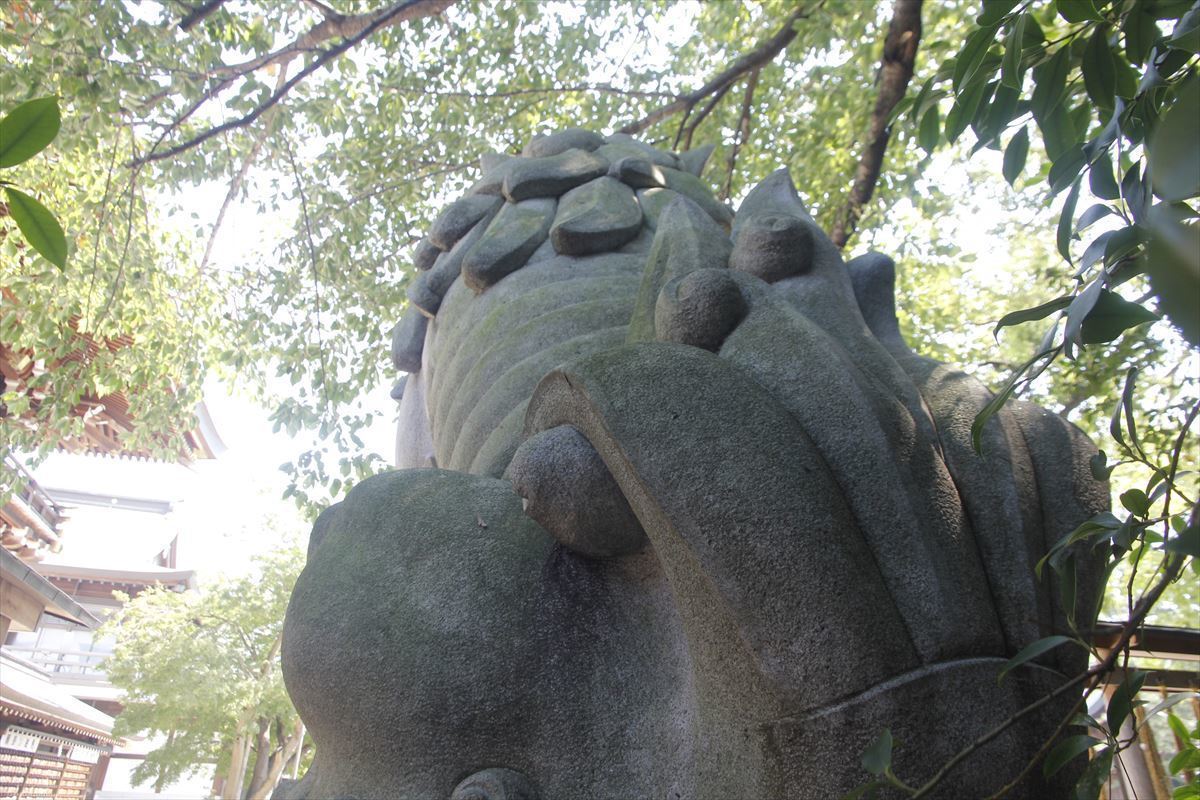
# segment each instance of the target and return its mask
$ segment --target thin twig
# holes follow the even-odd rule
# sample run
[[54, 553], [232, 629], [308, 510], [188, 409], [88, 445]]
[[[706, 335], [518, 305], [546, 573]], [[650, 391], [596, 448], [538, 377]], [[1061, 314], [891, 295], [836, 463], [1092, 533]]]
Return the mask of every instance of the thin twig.
[[[162, 137], [147, 154], [134, 162], [134, 166], [173, 157], [225, 132], [247, 126], [280, 101], [297, 85], [311, 74], [349, 50], [381, 28], [401, 19], [406, 19], [419, 15], [429, 15], [437, 13], [452, 4], [455, 0], [405, 0], [379, 16], [355, 35], [346, 39], [341, 43], [322, 52], [303, 69], [265, 100], [245, 115], [209, 129], [181, 143], [161, 151], [157, 150]], [[199, 106], [195, 104], [185, 115], [168, 126], [168, 132], [174, 129]]]
[[442, 175], [460, 172], [473, 165], [469, 164], [445, 165], [440, 168], [401, 180], [391, 181], [386, 182], [351, 197], [346, 202], [346, 207], [350, 207], [364, 200], [370, 199], [394, 187], [405, 185], [418, 181]]
[[316, 333], [319, 357], [318, 361], [322, 395], [324, 402], [324, 413], [328, 414], [331, 408], [325, 361], [325, 351], [322, 340], [320, 282], [318, 263], [312, 230], [306, 194], [301, 176], [295, 161], [290, 144], [284, 141], [285, 151], [292, 169], [301, 203], [302, 216], [313, 276], [315, 301]]
[[753, 99], [760, 72], [761, 71], [757, 69], [752, 72], [747, 80], [737, 132], [727, 160], [727, 170], [726, 179], [720, 195], [720, 200], [725, 201], [729, 199], [736, 162], [740, 147], [749, 139]]
[[679, 151], [679, 146], [688, 121], [694, 108], [694, 104], [690, 104], [687, 108], [680, 120], [678, 128], [671, 149], [675, 151]]
[[[324, 19], [304, 34], [283, 47], [244, 62], [218, 67], [215, 74], [242, 76], [276, 63], [291, 59], [300, 54], [314, 51], [321, 44], [334, 38], [355, 38], [368, 29], [372, 32], [382, 27], [396, 24], [416, 16], [429, 16], [440, 13], [456, 0], [407, 0], [392, 7], [353, 15], [324, 15]], [[422, 5], [429, 5], [427, 9], [418, 9]]]
[[181, 20], [178, 26], [182, 31], [186, 32], [217, 10], [227, 0], [207, 0], [194, 9]]
[[117, 157], [118, 143], [114, 142], [107, 171], [105, 185], [100, 206], [97, 215], [96, 231], [93, 246], [93, 255], [91, 275], [83, 319], [85, 325], [90, 323], [90, 312], [97, 276], [100, 244], [105, 222], [108, 216], [110, 205], [109, 199]]
[[1029, 773], [1040, 761], [1053, 745], [1063, 730], [1067, 727], [1087, 698], [1099, 683], [1098, 678], [1074, 704], [1071, 709], [1062, 719], [1051, 735], [1045, 740], [1034, 756], [1027, 761], [1025, 765], [1015, 778], [995, 793], [989, 796], [986, 800], [998, 800], [1022, 782]]
[[[1186, 560], [1182, 558], [1171, 559], [1167, 553], [1170, 563], [1162, 578], [1140, 601], [1134, 615], [1127, 621], [1117, 642], [1100, 663], [1064, 683], [1048, 694], [1020, 710], [961, 750], [938, 770], [931, 779], [924, 784], [911, 796], [913, 800], [928, 796], [937, 785], [958, 766], [980, 748], [1000, 735], [1020, 719], [1048, 703], [1085, 680], [1105, 675], [1111, 671], [1118, 657], [1128, 646], [1145, 616], [1179, 574]], [[1194, 518], [1200, 509], [1192, 509]]]
[[698, 126], [709, 116], [724, 97], [730, 90], [734, 84], [730, 82], [714, 93], [706, 104], [688, 124], [685, 140], [683, 145], [685, 150], [691, 148], [694, 133]]
[[788, 16], [781, 27], [770, 37], [748, 52], [741, 56], [729, 67], [692, 92], [677, 96], [675, 100], [652, 111], [640, 119], [621, 128], [621, 132], [629, 134], [639, 133], [668, 117], [685, 110], [737, 81], [740, 77], [773, 61], [796, 36], [796, 24], [801, 20], [806, 19], [824, 5], [824, 0], [819, 0], [812, 7], [798, 5]]
[[[231, 181], [207, 241], [203, 257], [198, 271], [202, 274], [206, 271], [218, 233], [223, 223], [225, 216], [241, 187], [249, 170], [256, 159], [272, 127], [277, 109], [273, 109], [270, 117], [265, 120], [255, 139], [251, 149], [244, 159], [238, 171]], [[288, 64], [284, 63], [280, 68], [276, 88], [281, 87], [286, 79]]]
[[473, 92], [458, 90], [439, 90], [417, 87], [394, 87], [387, 91], [423, 96], [444, 97], [462, 97], [472, 99], [493, 99], [535, 94], [554, 94], [597, 93], [642, 98], [654, 98], [675, 97], [671, 92], [642, 90], [623, 89], [607, 84], [576, 84], [565, 86], [550, 86], [500, 90], [493, 92]]

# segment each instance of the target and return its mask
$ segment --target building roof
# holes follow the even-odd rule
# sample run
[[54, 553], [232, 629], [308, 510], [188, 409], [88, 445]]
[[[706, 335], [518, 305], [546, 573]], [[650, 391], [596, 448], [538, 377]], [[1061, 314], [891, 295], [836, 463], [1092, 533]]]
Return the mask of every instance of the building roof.
[[45, 673], [22, 660], [0, 651], [0, 713], [62, 731], [96, 739], [105, 744], [115, 743], [112, 733], [114, 718], [72, 696], [64, 689], [54, 684]]
[[[99, 396], [84, 393], [73, 413], [83, 419], [84, 431], [81, 437], [64, 437], [58, 443], [58, 448], [71, 452], [117, 455], [148, 459], [154, 458], [148, 450], [126, 448], [125, 440], [137, 424], [131, 413], [129, 400], [122, 392]], [[211, 459], [225, 449], [205, 405], [201, 402], [195, 410], [196, 422], [192, 428], [182, 431], [172, 430], [168, 440], [176, 439], [180, 445], [175, 460], [186, 464], [198, 459]], [[0, 343], [0, 384], [7, 385], [8, 391], [25, 391], [31, 380], [39, 371], [54, 367], [38, 361], [34, 354], [15, 350]], [[85, 362], [95, 358], [103, 347], [112, 352], [137, 345], [131, 337], [121, 336], [99, 343], [86, 333], [76, 333], [79, 346], [65, 361]], [[39, 400], [31, 393], [31, 406], [36, 409]]]
[[35, 593], [44, 604], [44, 612], [89, 628], [96, 628], [100, 623], [98, 619], [63, 592], [58, 589], [15, 555], [0, 547], [0, 577], [16, 582]]
[[6, 454], [0, 468], [14, 475], [20, 487], [0, 508], [0, 546], [24, 558], [38, 560], [47, 552], [56, 552], [62, 547], [59, 538], [59, 525], [64, 519], [63, 510], [38, 484], [20, 462], [10, 454]]
[[194, 570], [184, 570], [146, 566], [135, 569], [122, 569], [107, 567], [97, 567], [44, 563], [38, 565], [38, 571], [47, 578], [67, 579], [110, 584], [118, 586], [129, 585], [149, 586], [159, 584], [166, 586], [178, 586], [190, 589], [195, 587], [195, 574]]

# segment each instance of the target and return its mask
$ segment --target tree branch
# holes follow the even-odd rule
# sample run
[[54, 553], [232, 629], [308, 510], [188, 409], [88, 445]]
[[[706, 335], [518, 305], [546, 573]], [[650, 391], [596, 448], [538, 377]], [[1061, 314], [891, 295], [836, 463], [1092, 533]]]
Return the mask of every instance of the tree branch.
[[242, 76], [270, 65], [290, 60], [299, 54], [314, 50], [320, 45], [334, 38], [350, 39], [358, 36], [370, 26], [371, 32], [415, 18], [438, 14], [455, 0], [410, 0], [386, 8], [354, 15], [340, 15], [325, 7], [318, 7], [324, 18], [305, 33], [281, 48], [241, 63], [218, 67], [213, 74]]
[[[272, 127], [274, 112], [264, 122], [255, 139], [251, 149], [243, 161], [238, 171], [231, 181], [209, 236], [199, 270], [201, 274], [205, 273], [219, 231], [229, 208], [240, 189], [250, 168], [256, 159]], [[286, 80], [287, 64], [280, 67], [276, 89], [280, 88]]]
[[844, 248], [855, 229], [865, 206], [872, 196], [878, 181], [891, 132], [888, 120], [894, 108], [903, 98], [913, 74], [916, 54], [922, 30], [921, 20], [922, 0], [896, 0], [892, 17], [885, 40], [879, 78], [879, 92], [871, 118], [869, 132], [869, 143], [858, 164], [850, 193], [831, 233], [832, 240], [839, 249]]
[[[696, 129], [703, 120], [708, 117], [732, 87], [732, 82], [718, 90], [701, 109], [687, 124], [684, 130], [685, 134], [684, 149], [691, 149], [693, 136]], [[685, 121], [689, 120], [691, 108], [685, 116]]]
[[796, 23], [809, 17], [824, 4], [824, 0], [819, 0], [811, 8], [801, 5], [794, 9], [777, 32], [740, 57], [728, 68], [694, 91], [678, 96], [671, 102], [659, 107], [640, 119], [621, 128], [620, 133], [635, 134], [644, 131], [660, 121], [678, 112], [688, 110], [702, 100], [734, 84], [741, 76], [760, 68], [774, 60], [796, 36]]
[[[961, 750], [947, 762], [923, 785], [911, 797], [915, 800], [928, 796], [945, 777], [974, 752], [1001, 734], [1022, 717], [1050, 702], [1072, 688], [1089, 679], [1093, 681], [1086, 694], [1094, 690], [1108, 673], [1112, 671], [1120, 654], [1125, 650], [1141, 625], [1146, 615], [1154, 606], [1168, 587], [1178, 578], [1187, 560], [1183, 555], [1173, 558], [1168, 554], [1169, 563], [1165, 572], [1158, 582], [1143, 596], [1134, 612], [1124, 625], [1121, 636], [1101, 662], [1061, 685], [1048, 694], [1017, 712]], [[1200, 507], [1192, 511], [1190, 522], [1195, 524]]]
[[178, 26], [180, 30], [187, 32], [193, 27], [198, 24], [222, 6], [226, 0], [207, 0], [196, 7], [179, 22]]
[[728, 157], [726, 179], [720, 197], [721, 201], [727, 201], [730, 195], [734, 170], [739, 149], [749, 139], [753, 98], [758, 81], [760, 70], [756, 69], [749, 76], [745, 89], [737, 133]]
[[[365, 24], [346, 28], [355, 32], [339, 44], [323, 51], [297, 74], [251, 111], [241, 117], [211, 128], [179, 144], [159, 152], [158, 146], [168, 133], [175, 129], [201, 106], [235, 79], [238, 75], [227, 78], [215, 89], [206, 94], [171, 124], [149, 152], [131, 164], [135, 166], [172, 157], [188, 150], [222, 133], [249, 125], [281, 100], [300, 82], [380, 29], [402, 21], [436, 14], [453, 4], [456, 0], [403, 0], [385, 11], [370, 15], [373, 19]], [[259, 66], [293, 58], [299, 49], [289, 50], [294, 44], [247, 64], [260, 62]], [[327, 24], [323, 22], [312, 30]]]
[[607, 94], [643, 98], [653, 98], [676, 97], [671, 92], [623, 89], [607, 84], [574, 84], [562, 86], [533, 87], [501, 90], [493, 92], [474, 92], [462, 90], [440, 90], [417, 87], [392, 87], [389, 91], [405, 94], [439, 97], [461, 97], [473, 99], [493, 99], [535, 94], [555, 94], [588, 93]]

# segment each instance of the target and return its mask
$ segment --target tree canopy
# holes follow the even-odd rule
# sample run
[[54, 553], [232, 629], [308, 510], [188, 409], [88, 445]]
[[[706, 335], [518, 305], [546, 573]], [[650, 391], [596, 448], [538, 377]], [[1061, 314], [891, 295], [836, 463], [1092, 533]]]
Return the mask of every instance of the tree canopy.
[[[412, 248], [439, 206], [473, 180], [482, 153], [516, 151], [534, 134], [569, 125], [632, 132], [664, 146], [718, 145], [705, 178], [731, 201], [779, 165], [788, 167], [815, 218], [849, 254], [875, 248], [898, 259], [901, 323], [917, 350], [965, 367], [998, 388], [997, 405], [1013, 394], [1031, 394], [1079, 424], [1106, 450], [1092, 471], [1115, 481], [1118, 512], [1089, 522], [1053, 553], [1047, 568], [1068, 569], [1080, 543], [1104, 550], [1122, 582], [1127, 641], [1161, 598], [1175, 610], [1195, 608], [1175, 582], [1199, 555], [1195, 438], [1200, 297], [1200, 153], [1194, 143], [1200, 107], [1200, 5], [1190, 0], [889, 0], [779, 0], [686, 4], [657, 0], [539, 3], [432, 0], [190, 0], [157, 3], [13, 0], [0, 8], [0, 114], [34, 98], [58, 96], [63, 129], [50, 148], [2, 173], [59, 215], [68, 253], [62, 268], [35, 254], [17, 231], [10, 206], [0, 207], [0, 344], [13, 359], [37, 361], [27, 385], [6, 387], [3, 447], [36, 452], [76, 424], [80, 397], [124, 391], [146, 443], [182, 427], [206, 372], [231, 376], [270, 405], [279, 429], [314, 431], [322, 443], [289, 466], [292, 494], [312, 507], [380, 466], [359, 435], [375, 413], [361, 399], [393, 378], [383, 343], [404, 305]], [[231, 259], [219, 246], [247, 210], [280, 221], [281, 235]], [[95, 343], [127, 342], [80, 357], [81, 339]], [[1106, 739], [1108, 758], [1125, 743]], [[1085, 645], [1088, 621], [1072, 634]]]
[[204, 763], [216, 763], [216, 774], [225, 786], [223, 797], [267, 798], [291, 760], [299, 757], [305, 732], [284, 688], [279, 658], [284, 614], [293, 585], [303, 564], [303, 552], [294, 546], [257, 558], [253, 571], [246, 576], [221, 580], [196, 592], [179, 593], [157, 586], [126, 602], [97, 635], [115, 637], [114, 653], [103, 662], [108, 679], [123, 692], [124, 709], [116, 720], [115, 735], [151, 734], [167, 737], [133, 772], [138, 783], [153, 782], [160, 790]]
[[[60, 97], [64, 130], [50, 150], [12, 171], [59, 215], [69, 235], [70, 267], [59, 271], [6, 234], [0, 338], [14, 353], [57, 365], [4, 396], [14, 420], [35, 406], [34, 424], [10, 425], [8, 442], [27, 452], [48, 446], [47, 430], [70, 432], [81, 395], [125, 390], [142, 444], [162, 444], [164, 431], [182, 428], [206, 372], [231, 376], [269, 402], [281, 430], [312, 429], [323, 444], [292, 467], [297, 498], [318, 500], [377, 467], [357, 434], [372, 420], [362, 395], [391, 379], [383, 344], [404, 303], [410, 248], [442, 201], [472, 181], [482, 152], [516, 150], [534, 133], [570, 124], [627, 130], [674, 147], [711, 142], [720, 147], [705, 177], [735, 200], [768, 171], [787, 165], [818, 221], [853, 251], [872, 246], [898, 256], [904, 322], [918, 344], [994, 378], [1021, 362], [1037, 335], [1022, 332], [988, 353], [982, 324], [1007, 312], [1015, 284], [1032, 304], [1045, 298], [1031, 285], [1038, 280], [1071, 283], [1036, 243], [1051, 224], [1038, 183], [1053, 163], [1037, 147], [1041, 127], [1020, 127], [1031, 108], [1011, 87], [1013, 70], [1037, 77], [1047, 56], [1061, 52], [1071, 118], [1083, 125], [1082, 43], [1104, 32], [1093, 16], [1074, 26], [1049, 3], [987, 4], [995, 19], [978, 28], [976, 1], [879, 3], [866, 14], [860, 0], [678, 4], [672, 2], [492, 4], [423, 0], [327, 4], [311, 0], [269, 9], [258, 2], [33, 4], [17, 0], [0, 11], [0, 46], [12, 67], [0, 79], [0, 111], [48, 94]], [[981, 195], [1010, 211], [994, 221], [998, 240], [1023, 232], [1007, 276], [973, 275], [944, 220]], [[974, 109], [982, 147], [998, 147], [1008, 135], [1009, 173], [1028, 135], [1021, 194], [1008, 193], [982, 166], [953, 191], [928, 176], [967, 154], [965, 105]], [[280, 240], [232, 259], [213, 258], [241, 208], [282, 219]], [[1021, 19], [1024, 36], [1063, 36], [1070, 49], [1033, 46], [997, 80], [1004, 36]], [[1052, 398], [1089, 412], [1079, 381], [1052, 370]], [[958, 45], [970, 35], [981, 60], [966, 82], [955, 68]], [[135, 340], [79, 359], [81, 332], [95, 341]], [[1181, 16], [1185, 3], [1149, 3], [1157, 17]], [[187, 194], [198, 189], [224, 201], [188, 206]], [[1114, 369], [1119, 356], [1086, 354]], [[1124, 76], [1134, 63], [1118, 52]], [[929, 153], [948, 146], [954, 159]]]

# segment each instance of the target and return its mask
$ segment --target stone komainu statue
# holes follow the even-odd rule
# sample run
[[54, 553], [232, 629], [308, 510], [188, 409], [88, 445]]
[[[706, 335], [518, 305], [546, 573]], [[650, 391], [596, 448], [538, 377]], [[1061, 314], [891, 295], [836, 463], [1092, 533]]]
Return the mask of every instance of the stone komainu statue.
[[[887, 727], [899, 742], [894, 769], [909, 781], [925, 780], [956, 751], [1085, 667], [1085, 654], [1060, 648], [996, 682], [1001, 665], [1029, 642], [1068, 627], [1057, 585], [1034, 579], [1033, 567], [1052, 543], [1107, 504], [1108, 488], [1088, 474], [1092, 444], [1071, 425], [1033, 405], [1012, 402], [984, 427], [982, 458], [970, 446], [970, 424], [992, 395], [972, 378], [911, 352], [899, 334], [893, 304], [894, 264], [875, 253], [845, 262], [802, 205], [786, 170], [772, 174], [749, 194], [734, 217], [697, 178], [708, 152], [666, 153], [625, 136], [570, 130], [534, 139], [520, 157], [489, 156], [480, 182], [443, 212], [416, 250], [409, 310], [394, 331], [393, 359], [403, 372], [398, 470], [363, 482], [318, 518], [287, 615], [282, 655], [287, 687], [318, 748], [313, 770], [282, 793], [308, 798], [835, 798], [864, 781], [861, 752]], [[956, 768], [940, 786], [938, 797], [978, 798], [1014, 779], [1075, 699], [1061, 699], [1027, 715]], [[1014, 797], [1058, 798], [1073, 778], [1068, 768], [1050, 784], [1034, 769]], [[1076, 618], [1086, 619], [1100, 591], [1096, 572], [1078, 574]]]

